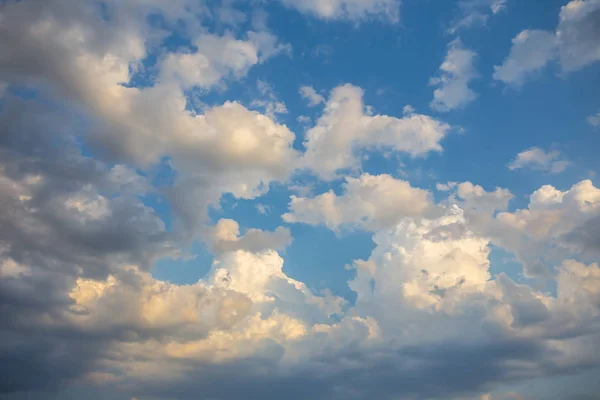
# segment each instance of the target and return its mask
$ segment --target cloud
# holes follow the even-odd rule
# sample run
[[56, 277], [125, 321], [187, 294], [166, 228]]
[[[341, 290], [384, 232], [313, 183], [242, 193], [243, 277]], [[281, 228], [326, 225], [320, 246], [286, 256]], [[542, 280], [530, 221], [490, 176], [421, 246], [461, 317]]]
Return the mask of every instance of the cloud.
[[[377, 232], [373, 239], [377, 246], [367, 261], [355, 262], [357, 276], [349, 285], [358, 293], [357, 308], [376, 306], [377, 310], [368, 310], [379, 317], [407, 307], [444, 309], [449, 313], [465, 294], [484, 291], [486, 282], [490, 279], [487, 240], [470, 232], [458, 208], [451, 208], [446, 216], [436, 219], [407, 218], [390, 229]], [[374, 280], [374, 289], [370, 289], [369, 280]], [[384, 318], [393, 321], [395, 317], [390, 315]], [[393, 295], [394, 290], [400, 290], [400, 295]]]
[[305, 223], [313, 225], [323, 224], [329, 228], [336, 230], [342, 227], [356, 227], [364, 229], [375, 230], [395, 224], [401, 219], [408, 216], [417, 216], [428, 212], [431, 205], [430, 193], [424, 190], [412, 187], [408, 182], [395, 179], [389, 175], [376, 175], [364, 174], [357, 178], [347, 177], [343, 187], [344, 191], [343, 195], [338, 196], [332, 191], [310, 198], [292, 196], [289, 207], [290, 212], [282, 216], [283, 220], [287, 222]]
[[460, 30], [469, 28], [476, 25], [485, 26], [489, 19], [490, 15], [495, 15], [506, 9], [507, 0], [463, 0], [458, 2], [459, 14], [452, 22], [451, 26], [448, 30], [448, 34], [455, 34]]
[[488, 192], [481, 185], [474, 185], [470, 182], [463, 182], [456, 185], [450, 185], [450, 189], [456, 188], [456, 194], [460, 200], [462, 206], [472, 210], [482, 211], [492, 213], [497, 210], [504, 210], [508, 208], [509, 201], [513, 199], [514, 195], [507, 189], [497, 188], [492, 192]]
[[591, 115], [587, 117], [587, 120], [590, 125], [594, 127], [596, 127], [600, 126], [600, 112], [599, 112], [594, 115]]
[[532, 169], [550, 173], [559, 173], [563, 171], [568, 167], [570, 163], [562, 158], [558, 151], [545, 152], [544, 150], [536, 147], [533, 147], [522, 152], [518, 153], [516, 157], [508, 166], [509, 170], [515, 170], [525, 168], [530, 168]]
[[251, 103], [251, 107], [254, 108], [263, 109], [265, 114], [275, 121], [278, 114], [284, 114], [288, 113], [287, 107], [284, 102], [280, 101], [277, 97], [272, 88], [267, 82], [258, 79], [257, 83], [257, 87], [263, 99], [254, 99]]
[[561, 8], [559, 15], [559, 22], [554, 32], [538, 30], [524, 30], [513, 39], [513, 44], [509, 55], [500, 66], [495, 66], [494, 79], [502, 81], [507, 84], [519, 87], [534, 74], [540, 71], [551, 62], [556, 60], [565, 74], [582, 69], [586, 66], [600, 60], [600, 38], [597, 28], [600, 15], [600, 0], [573, 0]]
[[457, 184], [457, 182], [449, 182], [447, 183], [436, 183], [436, 190], [439, 191], [443, 192], [447, 192], [453, 189]]
[[325, 102], [326, 101], [324, 97], [316, 92], [316, 90], [311, 86], [301, 86], [299, 92], [304, 99], [308, 100], [309, 104], [308, 103], [309, 107], [313, 107]]
[[219, 36], [208, 34], [200, 35], [193, 44], [200, 50], [194, 53], [169, 53], [163, 61], [160, 67], [160, 81], [165, 82], [175, 81], [185, 88], [197, 86], [204, 88], [208, 88], [222, 82], [230, 76], [238, 78], [245, 75], [252, 66], [264, 61], [275, 54], [284, 50], [285, 46], [277, 43], [277, 38], [268, 33], [261, 33], [262, 37], [258, 37], [256, 33], [250, 32], [247, 40], [238, 40], [231, 35]]
[[527, 208], [515, 210], [514, 212], [503, 211], [492, 217], [489, 210], [475, 210], [467, 205], [465, 214], [471, 223], [471, 227], [481, 234], [491, 238], [493, 243], [515, 254], [517, 258], [523, 265], [525, 273], [531, 276], [548, 276], [549, 267], [562, 260], [576, 256], [583, 260], [593, 260], [599, 252], [598, 243], [592, 239], [595, 234], [595, 224], [600, 211], [600, 192], [590, 180], [583, 180], [564, 192], [549, 185], [544, 185], [532, 194]]
[[430, 105], [436, 111], [446, 112], [455, 109], [463, 108], [477, 97], [476, 93], [468, 86], [470, 82], [477, 77], [477, 73], [473, 64], [478, 54], [464, 47], [460, 39], [456, 39], [448, 44], [448, 51], [444, 61], [440, 67], [440, 75], [430, 79], [430, 85], [438, 87], [434, 91], [434, 98]]
[[362, 100], [363, 92], [360, 88], [347, 84], [333, 89], [327, 102], [323, 113], [314, 127], [307, 130], [305, 143], [306, 151], [303, 157], [303, 166], [313, 171], [322, 179], [330, 180], [335, 179], [339, 171], [346, 169], [356, 170], [360, 165], [356, 152], [362, 149], [377, 149], [386, 148], [415, 156], [421, 156], [433, 151], [441, 151], [440, 142], [450, 130], [449, 125], [426, 115], [412, 114], [400, 118], [384, 115], [371, 115], [366, 111]]
[[[3, 62], [0, 71], [3, 78], [14, 84], [32, 84], [66, 101], [74, 100], [77, 109], [88, 122], [87, 144], [112, 161], [131, 163], [142, 169], [149, 169], [167, 156], [178, 173], [176, 186], [169, 190], [177, 218], [186, 224], [190, 234], [196, 234], [205, 218], [205, 214], [196, 212], [197, 205], [206, 207], [217, 202], [223, 192], [249, 198], [263, 192], [271, 180], [286, 179], [298, 156], [291, 146], [294, 139], [293, 133], [267, 116], [249, 110], [234, 101], [212, 107], [201, 115], [189, 110], [184, 89], [194, 85], [209, 87], [228, 77], [243, 76], [250, 67], [285, 49], [269, 32], [248, 32], [244, 41], [227, 34], [222, 37], [201, 33], [195, 39], [201, 51], [191, 54], [169, 53], [159, 67], [159, 79], [150, 86], [142, 88], [123, 86], [131, 80], [136, 65], [146, 56], [145, 36], [150, 34], [146, 14], [157, 9], [111, 4], [106, 10], [107, 18], [103, 19], [100, 13], [88, 13], [83, 3], [63, 14], [64, 2], [57, 0], [45, 5], [43, 10], [31, 7], [30, 3], [10, 3], [3, 10], [10, 23], [2, 25], [7, 38], [19, 38], [2, 42], [3, 52], [10, 62]], [[169, 12], [166, 21], [176, 23], [186, 19], [196, 7], [173, 6], [163, 12]], [[121, 12], [133, 14], [126, 24], [120, 20]], [[19, 24], [20, 19], [31, 21], [27, 26]], [[234, 172], [245, 163], [242, 174]], [[14, 47], [18, 42], [22, 52]]]
[[290, 0], [278, 0], [287, 7], [294, 8], [300, 12], [313, 15], [319, 18], [328, 20], [334, 19], [358, 21], [370, 18], [379, 18], [393, 22], [397, 22], [399, 18], [400, 1], [396, 0], [302, 0], [298, 1]]
[[[341, 170], [361, 170], [361, 151], [390, 150], [416, 157], [438, 150], [450, 126], [405, 106], [401, 117], [378, 115], [363, 105], [361, 89], [347, 84], [333, 89], [317, 122], [306, 134], [306, 154], [294, 149], [295, 134], [276, 119], [275, 92], [264, 82], [257, 83], [264, 114], [232, 100], [194, 110], [188, 105], [190, 88], [208, 90], [247, 75], [252, 67], [287, 48], [266, 31], [215, 36], [201, 22], [210, 15], [197, 1], [85, 1], [3, 2], [0, 29], [0, 78], [7, 86], [0, 107], [0, 396], [13, 398], [80, 398], [82, 392], [126, 398], [329, 399], [476, 398], [503, 385], [598, 368], [599, 266], [600, 190], [588, 179], [564, 190], [544, 185], [532, 194], [525, 209], [510, 209], [511, 191], [468, 182], [439, 185], [448, 194], [435, 205], [432, 193], [386, 174], [345, 176]], [[289, 274], [281, 252], [290, 244], [295, 228], [242, 229], [239, 222], [226, 217], [211, 225], [206, 211], [226, 193], [249, 200], [267, 192], [273, 182], [291, 183], [286, 189], [297, 191], [284, 218], [289, 222], [322, 224], [334, 230], [353, 228], [372, 231], [375, 248], [367, 258], [353, 261], [347, 272], [356, 300], [351, 303], [328, 289], [318, 291]], [[215, 255], [207, 275], [185, 285], [158, 279], [151, 272], [158, 259], [185, 257], [193, 240], [203, 240]], [[492, 271], [492, 245], [513, 253], [528, 275], [545, 276], [556, 282], [556, 296]], [[293, 3], [306, 12], [331, 11], [325, 17], [357, 20], [378, 15], [396, 2]], [[164, 47], [164, 40], [174, 30], [190, 43], [206, 42], [188, 53]], [[326, 183], [298, 173], [304, 168], [325, 179], [344, 178], [340, 192], [322, 190]], [[135, 86], [142, 65], [159, 54], [155, 72], [144, 86]], [[219, 17], [232, 24], [240, 18], [235, 13]]]
[[212, 251], [219, 254], [239, 250], [245, 250], [253, 252], [258, 252], [269, 249], [282, 250], [291, 244], [292, 238], [289, 229], [281, 227], [272, 232], [255, 229], [249, 229], [244, 235], [240, 237], [239, 226], [236, 221], [229, 219], [220, 219], [214, 227], [212, 233], [210, 244]]
[[512, 41], [512, 46], [510, 53], [501, 66], [495, 66], [493, 78], [518, 87], [524, 84], [526, 79], [531, 75], [543, 69], [555, 56], [555, 34], [546, 31], [536, 30], [525, 30], [518, 34]]
[[578, 70], [590, 64], [600, 60], [600, 33], [597, 28], [600, 21], [600, 1], [596, 0], [575, 0], [562, 7], [559, 16], [559, 23], [556, 30], [556, 34], [559, 56], [559, 61], [563, 70], [567, 72]]

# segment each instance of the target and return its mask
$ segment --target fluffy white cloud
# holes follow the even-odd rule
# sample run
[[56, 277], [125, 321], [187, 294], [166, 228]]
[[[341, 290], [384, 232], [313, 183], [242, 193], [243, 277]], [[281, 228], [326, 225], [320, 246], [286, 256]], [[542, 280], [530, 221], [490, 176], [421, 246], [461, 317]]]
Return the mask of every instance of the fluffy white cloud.
[[[407, 218], [389, 230], [377, 233], [373, 238], [377, 246], [367, 261], [354, 262], [357, 273], [356, 279], [349, 284], [358, 294], [357, 307], [365, 306], [378, 308], [376, 315], [382, 317], [388, 313], [393, 314], [395, 309], [407, 307], [445, 309], [450, 312], [463, 295], [483, 291], [489, 278], [488, 240], [477, 236], [467, 229], [460, 208], [450, 208], [446, 216], [433, 220]], [[370, 288], [370, 280], [374, 280], [374, 289]], [[385, 318], [394, 320], [391, 316]]]
[[501, 212], [492, 217], [489, 212], [467, 208], [466, 214], [472, 225], [478, 232], [491, 238], [492, 242], [515, 254], [518, 260], [523, 264], [525, 273], [532, 276], [547, 275], [549, 266], [567, 258], [577, 256], [583, 259], [593, 259], [599, 254], [600, 248], [597, 238], [597, 223], [600, 218], [600, 190], [596, 188], [590, 180], [584, 180], [572, 186], [569, 190], [561, 191], [549, 185], [543, 186], [531, 195], [528, 208], [509, 212]]
[[[78, 279], [69, 294], [74, 302], [67, 317], [75, 325], [89, 331], [116, 330], [129, 331], [158, 336], [166, 335], [190, 338], [207, 335], [212, 329], [227, 329], [245, 317], [253, 304], [249, 298], [241, 293], [208, 286], [203, 281], [192, 285], [177, 285], [155, 280], [148, 272], [141, 272], [135, 267], [125, 267], [116, 275], [111, 275], [104, 281]], [[114, 314], [114, 309], [119, 309], [118, 315]]]
[[366, 173], [357, 178], [348, 177], [343, 185], [344, 193], [339, 197], [332, 191], [310, 198], [291, 196], [290, 212], [281, 217], [287, 222], [299, 222], [315, 225], [322, 224], [331, 229], [337, 230], [341, 227], [355, 227], [372, 230], [376, 230], [396, 224], [401, 219], [408, 216], [418, 216], [428, 213], [432, 206], [429, 192], [411, 186], [408, 182], [396, 179], [386, 174], [374, 176]]
[[322, 116], [318, 119], [317, 124], [306, 132], [305, 151], [302, 164], [316, 173], [320, 178], [330, 180], [337, 177], [340, 169], [357, 169], [361, 164], [356, 152], [362, 149], [371, 149], [386, 148], [416, 156], [423, 155], [431, 151], [438, 151], [442, 149], [439, 143], [450, 130], [450, 126], [429, 116], [418, 114], [410, 114], [400, 118], [384, 115], [373, 115], [366, 111], [362, 100], [363, 92], [360, 88], [347, 84], [333, 89], [327, 102]]
[[164, 82], [174, 81], [180, 84], [185, 88], [196, 86], [208, 88], [219, 83], [224, 79], [230, 76], [238, 78], [245, 75], [252, 66], [264, 61], [269, 57], [285, 48], [283, 45], [277, 44], [277, 38], [268, 33], [260, 33], [265, 37], [258, 37], [256, 32], [250, 32], [247, 40], [239, 40], [231, 35], [221, 36], [206, 34], [199, 36], [194, 44], [199, 50], [194, 53], [169, 53], [163, 61], [160, 70], [160, 80]]
[[600, 60], [600, 37], [597, 27], [600, 22], [600, 0], [573, 0], [561, 8], [559, 15], [559, 22], [554, 32], [535, 30], [526, 30], [517, 35], [513, 40], [513, 45], [509, 55], [500, 66], [495, 67], [494, 78], [510, 85], [521, 86], [529, 76], [545, 67], [550, 61], [557, 60], [565, 73], [575, 71]]
[[311, 14], [323, 19], [336, 19], [359, 20], [370, 18], [379, 18], [388, 20], [393, 22], [397, 22], [399, 18], [400, 0], [296, 0], [278, 0], [283, 4], [288, 7], [294, 8], [301, 12]]
[[435, 110], [443, 112], [449, 111], [453, 109], [462, 108], [475, 99], [477, 95], [469, 86], [470, 81], [477, 77], [477, 73], [474, 66], [474, 62], [477, 54], [471, 50], [465, 48], [460, 39], [456, 39], [449, 43], [447, 55], [440, 67], [440, 75], [430, 79], [430, 85], [437, 86], [434, 92], [434, 97], [430, 105]]
[[326, 101], [324, 97], [316, 92], [316, 90], [311, 86], [301, 86], [299, 92], [304, 99], [308, 100], [309, 107], [313, 107], [325, 102]]
[[495, 66], [493, 78], [515, 86], [521, 86], [530, 75], [541, 70], [554, 58], [556, 53], [555, 42], [555, 35], [550, 32], [538, 30], [525, 30], [518, 34], [512, 41], [512, 47], [508, 56], [500, 66]]
[[516, 157], [507, 167], [511, 170], [526, 168], [533, 168], [531, 169], [552, 173], [559, 173], [565, 170], [568, 166], [569, 162], [563, 159], [558, 151], [553, 151], [547, 152], [542, 149], [535, 147], [529, 149], [522, 152], [518, 153]]

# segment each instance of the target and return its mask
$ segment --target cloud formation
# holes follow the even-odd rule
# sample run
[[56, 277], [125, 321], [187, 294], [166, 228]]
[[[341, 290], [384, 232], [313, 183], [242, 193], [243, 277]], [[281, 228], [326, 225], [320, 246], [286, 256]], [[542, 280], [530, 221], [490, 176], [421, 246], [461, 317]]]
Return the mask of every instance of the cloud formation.
[[333, 89], [325, 106], [323, 113], [317, 121], [315, 126], [306, 131], [305, 147], [306, 151], [303, 156], [302, 165], [316, 173], [322, 179], [331, 180], [338, 176], [339, 172], [345, 170], [355, 170], [361, 165], [357, 152], [361, 150], [380, 149], [388, 149], [413, 156], [421, 156], [433, 151], [441, 151], [440, 141], [450, 132], [450, 125], [428, 116], [415, 113], [409, 113], [401, 118], [385, 115], [374, 115], [365, 109], [363, 102], [363, 90], [350, 84], [346, 84]]
[[[513, 191], [484, 182], [455, 182], [414, 184], [387, 171], [389, 156], [404, 156], [417, 164], [431, 153], [440, 152], [452, 126], [399, 102], [378, 113], [365, 104], [363, 88], [350, 84], [334, 86], [326, 98], [307, 85], [299, 90], [312, 106], [323, 104], [303, 136], [297, 136], [282, 116], [287, 109], [270, 85], [252, 74], [291, 48], [269, 29], [259, 9], [248, 21], [236, 11], [236, 2], [225, 2], [220, 9], [194, 0], [159, 1], [4, 1], [0, 7], [0, 356], [0, 396], [9, 400], [63, 398], [64, 392], [130, 399], [353, 399], [490, 398], [489, 393], [504, 385], [593, 371], [600, 367], [600, 266], [600, 189], [589, 179], [567, 187], [543, 185], [530, 193], [528, 204], [515, 207]], [[346, 282], [326, 290], [320, 282], [302, 282], [293, 264], [312, 268], [313, 253], [289, 262], [296, 231], [310, 237], [317, 225], [339, 233], [372, 236], [372, 252], [347, 261]], [[566, 72], [594, 62], [596, 0], [575, 0], [563, 8], [551, 48]], [[442, 111], [463, 107], [476, 96], [470, 88], [475, 53], [454, 40], [440, 69], [433, 108]], [[398, 22], [400, 2], [393, 0], [280, 1], [284, 6], [326, 20], [365, 22], [370, 18]], [[157, 278], [155, 267], [159, 261], [189, 260], [198, 241], [209, 250], [206, 275], [184, 284]], [[558, 172], [566, 166], [559, 153], [533, 148], [519, 154], [510, 166]], [[544, 279], [557, 287], [553, 293], [520, 277], [494, 270], [498, 247], [516, 258], [526, 279]], [[246, 78], [259, 83], [240, 87], [260, 92], [258, 99], [224, 89]], [[503, 71], [502, 77], [516, 81], [538, 67]], [[472, 4], [498, 14], [505, 2], [485, 0]], [[373, 152], [385, 160], [368, 167], [365, 155]], [[232, 199], [244, 210], [233, 211], [224, 204]], [[299, 99], [294, 82], [290, 98]], [[352, 295], [340, 297], [340, 286]]]
[[600, 35], [597, 28], [600, 21], [600, 0], [573, 0], [561, 8], [559, 15], [559, 22], [554, 32], [539, 30], [524, 30], [513, 39], [510, 53], [501, 66], [495, 66], [494, 79], [516, 87], [522, 86], [526, 80], [543, 69], [553, 60], [558, 62], [564, 74], [579, 70], [600, 60]]
[[430, 105], [432, 109], [442, 112], [463, 108], [477, 97], [476, 93], [469, 87], [469, 83], [478, 76], [474, 64], [477, 54], [471, 50], [465, 48], [460, 39], [456, 39], [448, 44], [448, 51], [443, 63], [440, 66], [440, 75], [430, 79], [430, 85], [438, 87], [433, 92], [434, 97]]
[[410, 216], [421, 215], [427, 212], [432, 205], [430, 195], [427, 191], [412, 187], [408, 182], [395, 179], [389, 175], [380, 175], [376, 176], [364, 174], [357, 178], [347, 177], [343, 186], [344, 194], [338, 197], [332, 190], [312, 198], [307, 198], [292, 196], [289, 207], [291, 211], [281, 217], [287, 222], [299, 222], [314, 225], [322, 224], [333, 230], [343, 227], [375, 230], [395, 224], [403, 218]]
[[308, 100], [308, 106], [313, 107], [325, 102], [326, 101], [324, 97], [316, 92], [316, 90], [311, 86], [301, 86], [299, 92], [304, 99]]
[[476, 26], [485, 26], [491, 16], [498, 14], [507, 9], [507, 0], [462, 0], [458, 2], [459, 14], [452, 22], [450, 28], [446, 31], [450, 34], [454, 34], [461, 30]]
[[541, 171], [551, 173], [559, 173], [563, 171], [568, 167], [570, 163], [562, 158], [558, 151], [553, 151], [547, 152], [537, 147], [533, 147], [522, 152], [518, 153], [516, 157], [507, 167], [511, 170], [515, 170], [525, 168], [530, 168]]
[[399, 18], [400, 6], [400, 1], [396, 0], [301, 0], [297, 1], [291, 0], [278, 0], [287, 7], [294, 8], [301, 12], [309, 14], [325, 20], [335, 19], [360, 21], [369, 18], [378, 18], [392, 22], [397, 22]]

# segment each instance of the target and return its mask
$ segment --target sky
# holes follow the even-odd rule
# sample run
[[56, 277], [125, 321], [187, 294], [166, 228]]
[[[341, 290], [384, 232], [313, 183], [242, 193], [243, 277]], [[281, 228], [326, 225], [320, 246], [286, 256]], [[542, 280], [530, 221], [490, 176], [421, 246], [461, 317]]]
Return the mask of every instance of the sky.
[[249, 399], [504, 400], [600, 400], [600, 128], [600, 0], [79, 0], [0, 0], [0, 400], [245, 400]]

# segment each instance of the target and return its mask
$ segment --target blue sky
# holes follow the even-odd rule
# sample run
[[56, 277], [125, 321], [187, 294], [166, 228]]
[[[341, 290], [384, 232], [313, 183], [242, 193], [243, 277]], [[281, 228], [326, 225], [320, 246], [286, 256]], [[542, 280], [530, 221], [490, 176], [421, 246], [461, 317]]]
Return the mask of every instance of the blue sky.
[[0, 273], [0, 376], [0, 397], [10, 399], [78, 399], [83, 393], [128, 400], [284, 398], [297, 399], [597, 399], [600, 390], [592, 378], [600, 366], [600, 266], [600, 190], [598, 185], [600, 137], [600, 0], [437, 0], [237, 0], [115, 1], [22, 0], [0, 3]]

